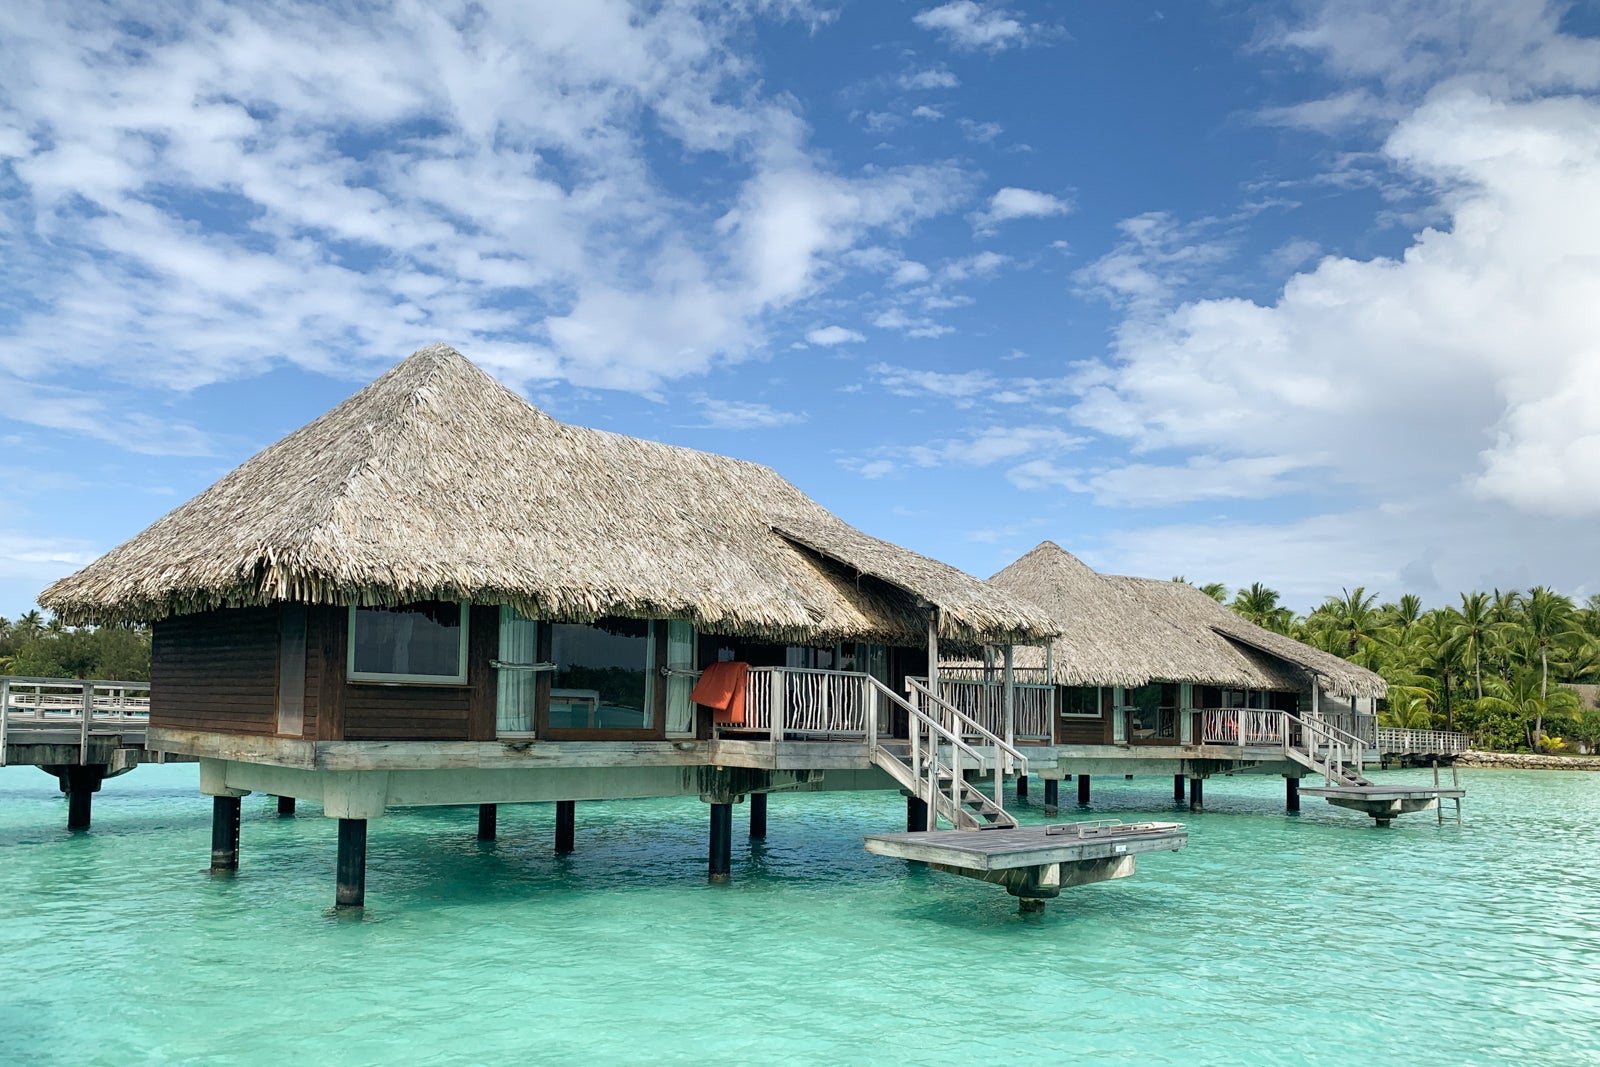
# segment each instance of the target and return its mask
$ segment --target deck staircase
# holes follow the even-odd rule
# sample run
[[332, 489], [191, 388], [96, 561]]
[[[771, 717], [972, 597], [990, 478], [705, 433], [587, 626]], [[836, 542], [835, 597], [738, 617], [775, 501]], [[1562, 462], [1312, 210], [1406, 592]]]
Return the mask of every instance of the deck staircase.
[[1375, 784], [1364, 775], [1363, 752], [1368, 746], [1362, 739], [1317, 717], [1285, 713], [1284, 750], [1289, 758], [1310, 770], [1323, 776], [1329, 786], [1369, 787]]
[[[1002, 807], [1003, 783], [1007, 773], [1027, 774], [1027, 760], [1020, 750], [915, 680], [909, 680], [905, 697], [874, 679], [872, 684], [880, 697], [908, 714], [910, 741], [880, 739], [875, 729], [868, 738], [871, 761], [927, 805], [929, 830], [937, 830], [940, 818], [958, 830], [1013, 829], [1020, 824]], [[980, 777], [993, 774], [993, 796], [984, 793], [965, 777], [970, 770]]]

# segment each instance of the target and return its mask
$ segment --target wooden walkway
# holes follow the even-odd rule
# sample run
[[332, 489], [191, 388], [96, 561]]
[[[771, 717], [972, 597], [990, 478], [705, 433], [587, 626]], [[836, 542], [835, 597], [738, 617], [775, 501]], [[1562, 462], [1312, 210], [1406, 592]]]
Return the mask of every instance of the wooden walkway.
[[144, 763], [193, 762], [189, 759], [145, 750], [149, 716], [149, 683], [139, 682], [0, 676], [0, 766], [34, 766], [56, 777], [69, 800], [68, 828], [84, 829], [89, 826], [92, 794], [100, 789], [104, 780], [127, 772]]
[[1166, 822], [1123, 824], [1114, 819], [1085, 822], [976, 830], [951, 830], [867, 835], [866, 849], [875, 854], [929, 863], [934, 869], [999, 885], [1018, 898], [1023, 911], [1038, 911], [1064, 888], [1127, 877], [1135, 872], [1135, 855], [1185, 848], [1188, 836], [1182, 824]]

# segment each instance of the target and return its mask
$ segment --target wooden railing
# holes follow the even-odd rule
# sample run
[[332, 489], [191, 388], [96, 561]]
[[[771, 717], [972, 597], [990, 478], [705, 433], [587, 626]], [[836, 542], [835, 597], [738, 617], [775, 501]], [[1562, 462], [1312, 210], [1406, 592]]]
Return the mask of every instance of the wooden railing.
[[1377, 746], [1377, 717], [1369, 713], [1330, 709], [1325, 706], [1317, 712], [1309, 717], [1318, 719], [1332, 728], [1353, 736], [1365, 743], [1368, 752]]
[[775, 740], [786, 736], [817, 737], [860, 737], [869, 734], [869, 720], [875, 729], [887, 733], [886, 707], [865, 673], [782, 667], [756, 667], [748, 672], [744, 724], [719, 726], [719, 733], [743, 731], [764, 732]]
[[[992, 734], [914, 679], [908, 679], [905, 697], [895, 693], [874, 678], [868, 683], [884, 705], [904, 708], [909, 728], [909, 751], [897, 751], [883, 745], [876, 730], [868, 735], [869, 759], [927, 804], [926, 830], [936, 830], [941, 816], [959, 830], [1014, 827], [1017, 821], [1003, 808], [1003, 785], [1008, 763], [1016, 773], [1027, 774], [1027, 757], [1000, 737]], [[987, 772], [993, 775], [993, 797], [985, 797], [967, 777], [969, 771], [981, 777]], [[979, 736], [978, 746], [966, 740], [971, 733]]]
[[[948, 678], [941, 667], [940, 682], [940, 696], [992, 733], [1006, 737], [1005, 688], [1003, 680], [966, 677]], [[1054, 687], [1050, 685], [1013, 681], [1013, 738], [1026, 741], [1049, 741], [1053, 738]]]
[[1453, 731], [1417, 730], [1399, 728], [1377, 727], [1376, 732], [1376, 747], [1381, 754], [1453, 754], [1471, 750], [1471, 740], [1468, 734]]
[[1267, 709], [1222, 708], [1218, 709], [1195, 709], [1200, 722], [1199, 737], [1202, 743], [1249, 746], [1280, 745], [1285, 741], [1285, 713]]
[[1119, 718], [1120, 735], [1123, 740], [1138, 744], [1180, 744], [1181, 717], [1180, 709], [1173, 707], [1162, 707], [1148, 710], [1125, 705], [1115, 709]]
[[75, 731], [78, 736], [80, 763], [87, 761], [89, 740], [96, 729], [103, 732], [146, 727], [149, 715], [149, 683], [140, 682], [0, 676], [0, 766], [5, 764], [6, 743], [46, 729], [52, 733]]

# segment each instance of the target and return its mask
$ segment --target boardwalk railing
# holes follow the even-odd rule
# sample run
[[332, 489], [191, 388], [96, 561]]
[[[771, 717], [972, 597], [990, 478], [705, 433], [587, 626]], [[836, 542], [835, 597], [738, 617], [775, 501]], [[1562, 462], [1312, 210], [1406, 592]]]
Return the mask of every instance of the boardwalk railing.
[[819, 738], [867, 736], [870, 715], [876, 720], [876, 730], [888, 733], [887, 709], [865, 673], [782, 667], [756, 667], [748, 672], [744, 723], [721, 725], [718, 732], [751, 731], [767, 733], [775, 740], [788, 736]]
[[79, 763], [87, 760], [89, 740], [94, 733], [118, 733], [147, 727], [149, 714], [149, 683], [141, 682], [0, 676], [0, 766], [5, 764], [6, 745], [27, 736], [36, 737], [41, 731], [53, 734], [76, 732], [79, 746]]
[[1385, 755], [1397, 754], [1440, 755], [1467, 752], [1471, 747], [1470, 735], [1461, 732], [1380, 727], [1376, 729], [1376, 746], [1379, 752]]
[[1202, 720], [1201, 743], [1248, 746], [1277, 745], [1283, 742], [1285, 734], [1285, 717], [1283, 712], [1263, 709], [1233, 708], [1197, 709]]
[[[1003, 680], [980, 677], [946, 677], [941, 667], [940, 696], [989, 732], [1001, 736], [1007, 736], [1005, 716], [1005, 686]], [[1053, 737], [1054, 686], [1045, 684], [1013, 681], [1014, 739], [1026, 741], [1050, 741]], [[975, 733], [969, 735], [969, 740], [977, 737]]]

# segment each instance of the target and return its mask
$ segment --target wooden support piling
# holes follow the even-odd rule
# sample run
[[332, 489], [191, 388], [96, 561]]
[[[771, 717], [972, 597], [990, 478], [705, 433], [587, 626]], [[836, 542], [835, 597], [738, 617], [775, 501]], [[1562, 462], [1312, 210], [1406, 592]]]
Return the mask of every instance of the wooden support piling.
[[1091, 776], [1087, 774], [1081, 774], [1077, 776], [1077, 801], [1079, 805], [1088, 805], [1090, 802], [1091, 790]]
[[235, 796], [214, 796], [213, 801], [213, 815], [211, 861], [210, 869], [214, 872], [238, 870], [242, 798]]
[[1046, 778], [1044, 782], [1044, 809], [1047, 814], [1053, 814], [1057, 812], [1059, 807], [1059, 780]]
[[559, 855], [569, 855], [575, 850], [575, 801], [556, 801], [555, 853]]
[[293, 816], [296, 812], [296, 798], [291, 796], [278, 796], [276, 799], [276, 810], [278, 815], [283, 816]]
[[1204, 780], [1200, 778], [1193, 778], [1190, 782], [1190, 811], [1195, 812], [1203, 812], [1204, 805], [1203, 796], [1203, 788]]
[[928, 827], [928, 803], [916, 795], [908, 794], [906, 798], [907, 805], [906, 832], [913, 832], [926, 831]]
[[1015, 789], [1017, 798], [1020, 800], [1028, 797], [1030, 784], [1028, 775], [1021, 775], [1016, 778]]
[[91, 823], [93, 793], [99, 791], [104, 778], [105, 768], [98, 765], [68, 765], [58, 769], [59, 782], [68, 802], [68, 812], [67, 829], [72, 830], [88, 830]]
[[768, 794], [763, 792], [749, 794], [750, 811], [749, 816], [749, 837], [753, 839], [765, 839], [767, 834]]
[[339, 820], [336, 901], [338, 907], [364, 907], [366, 850], [367, 838], [367, 819], [340, 819]]
[[1301, 809], [1299, 790], [1299, 779], [1295, 776], [1286, 776], [1286, 810], [1291, 813], [1298, 813]]
[[1173, 796], [1175, 803], [1183, 803], [1186, 798], [1186, 779], [1184, 775], [1179, 774], [1174, 776]]
[[709, 863], [709, 880], [713, 882], [727, 882], [731, 876], [731, 819], [732, 805], [728, 803], [711, 803], [710, 808]]
[[492, 841], [496, 839], [497, 833], [497, 805], [492, 803], [478, 804], [478, 820], [477, 839], [481, 841]]

